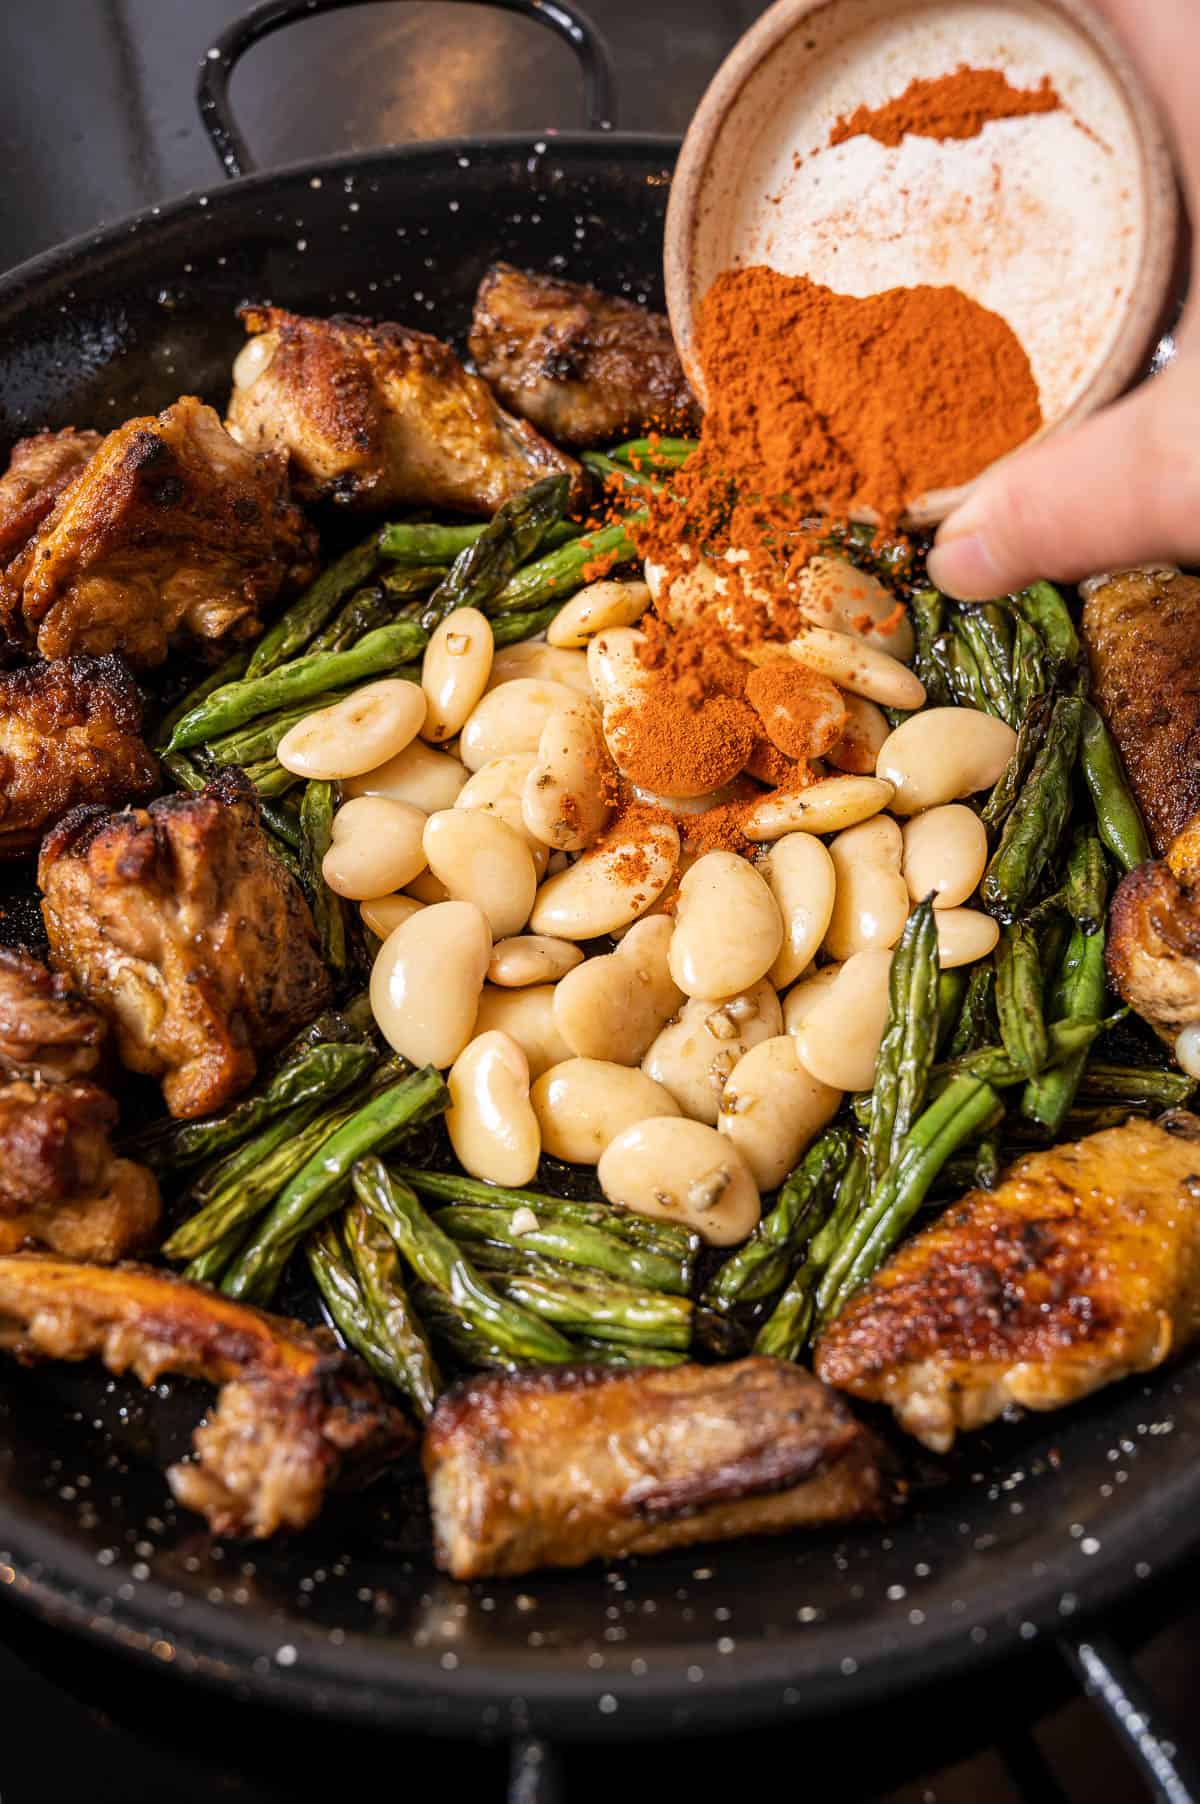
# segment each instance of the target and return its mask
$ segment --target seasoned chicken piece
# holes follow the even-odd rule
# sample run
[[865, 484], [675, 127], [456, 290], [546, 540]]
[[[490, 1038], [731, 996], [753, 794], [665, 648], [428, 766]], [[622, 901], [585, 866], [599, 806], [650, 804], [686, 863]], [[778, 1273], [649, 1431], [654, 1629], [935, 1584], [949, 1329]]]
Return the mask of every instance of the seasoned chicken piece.
[[476, 365], [504, 403], [558, 442], [573, 446], [607, 444], [652, 426], [668, 432], [694, 433], [700, 413], [679, 362], [668, 319], [626, 299], [610, 296], [586, 285], [523, 271], [499, 262], [486, 272], [476, 298], [469, 347]]
[[1129, 571], [1086, 584], [1082, 626], [1092, 671], [1094, 700], [1116, 741], [1157, 852], [1164, 853], [1176, 835], [1200, 810], [1200, 578], [1163, 569]]
[[264, 610], [284, 589], [304, 582], [314, 569], [315, 538], [288, 494], [284, 460], [247, 452], [224, 431], [216, 414], [193, 397], [184, 397], [157, 417], [134, 418], [107, 436], [78, 479], [63, 492], [36, 535], [6, 571], [6, 583], [16, 595], [17, 621], [45, 658], [120, 650], [139, 668], [163, 662], [172, 635], [183, 630], [205, 641], [252, 636]]
[[198, 795], [174, 795], [112, 816], [96, 808], [75, 809], [44, 841], [38, 871], [53, 963], [114, 1026], [119, 1056], [133, 1070], [162, 1078], [165, 1100], [174, 1116], [197, 1116], [219, 1108], [251, 1084], [260, 1052], [275, 1047], [323, 1006], [331, 993], [307, 902], [292, 876], [271, 852], [259, 825], [257, 797], [241, 772], [230, 768]]
[[1126, 875], [1115, 890], [1109, 916], [1106, 957], [1109, 979], [1127, 1003], [1170, 1038], [1188, 1023], [1200, 1021], [1200, 816], [1173, 840], [1165, 859], [1148, 862]]
[[958, 1430], [979, 1428], [1013, 1404], [1036, 1410], [1057, 1409], [1130, 1374], [1150, 1370], [1191, 1342], [1200, 1325], [1200, 1119], [1177, 1115], [1173, 1129], [1138, 1120], [1020, 1159], [994, 1192], [973, 1191], [900, 1249], [848, 1304], [816, 1345], [815, 1370], [824, 1381], [863, 1399], [890, 1405], [902, 1427], [936, 1452], [948, 1450]]
[[576, 1566], [593, 1559], [655, 1552], [693, 1543], [878, 1516], [890, 1501], [876, 1442], [839, 1400], [797, 1365], [750, 1357], [734, 1364], [623, 1371], [594, 1367], [480, 1376], [440, 1400], [426, 1428], [423, 1459], [432, 1507], [437, 1564], [457, 1578], [512, 1575], [547, 1566]]
[[360, 1361], [339, 1351], [330, 1334], [229, 1301], [205, 1287], [134, 1264], [105, 1269], [64, 1259], [29, 1254], [0, 1259], [0, 1346], [26, 1360], [99, 1358], [115, 1374], [130, 1370], [147, 1386], [166, 1373], [198, 1377], [221, 1387], [216, 1409], [193, 1436], [196, 1463], [178, 1463], [167, 1473], [171, 1488], [182, 1505], [204, 1515], [217, 1534], [265, 1538], [280, 1528], [304, 1528], [319, 1512], [326, 1491], [342, 1476], [362, 1475], [396, 1457], [416, 1440], [401, 1411], [388, 1404]]
[[108, 1027], [102, 1015], [71, 993], [70, 986], [61, 975], [51, 973], [41, 961], [29, 954], [0, 948], [0, 1071], [15, 1076], [35, 1076], [44, 1082], [65, 1081], [89, 1076], [99, 1067]]
[[109, 1263], [149, 1245], [160, 1216], [160, 1199], [154, 1176], [141, 1165], [114, 1156], [109, 1138], [119, 1116], [116, 1103], [92, 1083], [33, 1083], [15, 1079], [0, 1083], [0, 1254], [9, 1254], [25, 1246], [41, 1246], [63, 1254]]
[[46, 432], [15, 442], [7, 469], [0, 478], [0, 566], [8, 562], [24, 546], [51, 511], [61, 493], [71, 484], [102, 442], [101, 433], [66, 428], [57, 432]]
[[226, 425], [241, 444], [253, 450], [287, 453], [296, 491], [304, 500], [330, 500], [359, 509], [380, 510], [402, 504], [488, 514], [542, 476], [566, 471], [579, 478], [579, 467], [524, 422], [504, 413], [480, 378], [467, 372], [449, 347], [432, 336], [389, 322], [372, 322], [347, 315], [316, 320], [271, 307], [243, 309], [242, 318], [252, 336], [236, 361]]
[[157, 763], [141, 738], [142, 700], [124, 662], [112, 655], [101, 658], [78, 656], [37, 663], [0, 674], [0, 856], [15, 856], [35, 848], [48, 828], [81, 802], [111, 805], [147, 798], [162, 786]]

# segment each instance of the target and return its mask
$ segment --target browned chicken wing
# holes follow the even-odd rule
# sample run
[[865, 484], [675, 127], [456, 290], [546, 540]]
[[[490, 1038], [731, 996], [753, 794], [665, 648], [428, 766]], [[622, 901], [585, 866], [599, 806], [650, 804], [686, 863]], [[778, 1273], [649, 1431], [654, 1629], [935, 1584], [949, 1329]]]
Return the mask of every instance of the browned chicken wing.
[[668, 432], [694, 432], [700, 415], [677, 355], [668, 319], [629, 300], [607, 295], [592, 287], [496, 263], [485, 274], [476, 298], [469, 347], [477, 367], [506, 405], [558, 442], [577, 447], [609, 443], [653, 426]]
[[7, 469], [0, 478], [0, 566], [6, 563], [21, 550], [51, 511], [62, 492], [72, 483], [102, 442], [101, 433], [66, 428], [57, 432], [46, 432], [18, 441], [12, 449]]
[[432, 1506], [437, 1563], [456, 1578], [519, 1574], [544, 1566], [576, 1566], [593, 1559], [648, 1553], [699, 1542], [881, 1515], [889, 1500], [876, 1442], [840, 1400], [797, 1365], [751, 1357], [732, 1364], [623, 1372], [600, 1368], [525, 1372], [512, 1377], [484, 1375], [441, 1398], [426, 1429], [423, 1458]]
[[103, 1016], [71, 992], [68, 982], [29, 954], [0, 948], [0, 1071], [13, 1076], [37, 1077], [44, 1082], [65, 1081], [91, 1076], [100, 1063], [108, 1028]]
[[1124, 572], [1089, 584], [1081, 622], [1092, 671], [1094, 700], [1115, 738], [1156, 850], [1162, 855], [1178, 833], [1200, 810], [1200, 578], [1165, 569]]
[[194, 1434], [195, 1462], [174, 1465], [167, 1476], [178, 1501], [204, 1515], [217, 1534], [264, 1538], [280, 1528], [301, 1529], [314, 1519], [328, 1490], [339, 1478], [377, 1467], [410, 1447], [416, 1435], [399, 1410], [388, 1404], [360, 1361], [338, 1351], [331, 1335], [231, 1302], [211, 1290], [153, 1270], [129, 1265], [106, 1268], [28, 1253], [0, 1259], [0, 1346], [26, 1360], [100, 1358], [113, 1373], [132, 1370], [145, 1385], [168, 1373], [198, 1377], [222, 1387], [215, 1412]]
[[154, 1177], [145, 1167], [113, 1155], [109, 1138], [118, 1118], [117, 1104], [92, 1083], [64, 1082], [43, 1084], [14, 1079], [0, 1083], [0, 1254], [9, 1254], [25, 1246], [45, 1247], [62, 1254], [109, 1263], [149, 1245], [160, 1216], [160, 1198]]
[[973, 1192], [901, 1248], [838, 1316], [816, 1347], [815, 1368], [821, 1379], [860, 1398], [889, 1405], [904, 1429], [937, 1452], [949, 1449], [958, 1430], [979, 1428], [1014, 1403], [1036, 1411], [1058, 1408], [1133, 1373], [1149, 1370], [1186, 1346], [1200, 1330], [1200, 1128], [1191, 1116], [1173, 1118], [1178, 1131], [1140, 1120], [1020, 1159], [994, 1192]]
[[166, 1105], [175, 1116], [196, 1116], [220, 1107], [248, 1086], [255, 1074], [258, 1053], [277, 1045], [325, 1004], [331, 990], [306, 900], [295, 880], [270, 850], [259, 825], [257, 798], [241, 772], [229, 770], [198, 795], [176, 795], [117, 814], [82, 807], [67, 817], [43, 844], [38, 870], [52, 961], [114, 1025], [119, 1056], [131, 1069], [162, 1078]]
[[186, 396], [156, 417], [134, 418], [108, 435], [5, 575], [18, 614], [13, 626], [34, 640], [45, 658], [120, 650], [138, 667], [152, 666], [165, 658], [172, 635], [183, 630], [205, 641], [252, 635], [262, 612], [285, 588], [308, 579], [316, 540], [288, 496], [285, 465], [280, 457], [256, 456], [230, 439], [213, 410]]
[[72, 808], [83, 803], [113, 805], [146, 798], [161, 787], [157, 763], [141, 737], [142, 704], [139, 692], [121, 658], [78, 656], [43, 662], [0, 673], [0, 856], [14, 856], [34, 849], [48, 828]]
[[543, 476], [566, 471], [578, 477], [578, 467], [525, 422], [504, 413], [480, 378], [468, 373], [450, 348], [432, 336], [389, 322], [373, 322], [348, 316], [314, 320], [274, 308], [247, 308], [241, 316], [253, 336], [236, 361], [227, 421], [230, 433], [251, 450], [283, 452], [290, 458], [296, 492], [307, 500], [331, 500], [358, 508], [378, 510], [401, 503], [487, 514]]
[[1125, 1001], [1157, 1028], [1172, 1037], [1182, 1026], [1200, 1020], [1200, 817], [1176, 836], [1164, 859], [1148, 862], [1126, 875], [1115, 890], [1109, 916], [1106, 957], [1110, 980]]

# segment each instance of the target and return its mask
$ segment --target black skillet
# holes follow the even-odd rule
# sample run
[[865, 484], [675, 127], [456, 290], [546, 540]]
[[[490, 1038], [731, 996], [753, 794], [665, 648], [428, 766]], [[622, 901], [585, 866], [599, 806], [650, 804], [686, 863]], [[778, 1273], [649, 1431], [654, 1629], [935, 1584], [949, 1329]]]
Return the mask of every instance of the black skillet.
[[[661, 1734], [842, 1711], [953, 1673], [1026, 1642], [1077, 1631], [1079, 1621], [1160, 1571], [1200, 1539], [1200, 1357], [1071, 1410], [973, 1438], [958, 1458], [922, 1475], [911, 1509], [890, 1528], [720, 1546], [623, 1566], [463, 1587], [436, 1575], [429, 1560], [418, 1485], [397, 1478], [356, 1499], [335, 1499], [310, 1534], [254, 1547], [220, 1546], [169, 1503], [160, 1465], [184, 1444], [203, 1400], [184, 1385], [148, 1396], [89, 1368], [0, 1369], [0, 1589], [58, 1623], [239, 1692], [351, 1719], [460, 1733]], [[249, 42], [290, 19], [356, 0], [274, 0], [229, 32], [204, 64], [201, 108], [233, 185], [182, 199], [40, 257], [0, 281], [0, 439], [67, 422], [104, 427], [193, 390], [221, 405], [240, 334], [232, 311], [246, 297], [268, 297], [304, 311], [371, 312], [462, 339], [477, 281], [491, 258], [569, 274], [660, 306], [660, 239], [675, 142], [612, 132], [466, 140], [356, 156], [254, 176], [224, 99], [229, 70]], [[593, 127], [611, 120], [611, 83], [604, 49], [581, 16], [550, 0], [499, 0], [561, 32], [580, 54]], [[10, 939], [28, 929], [29, 897], [0, 921]]]

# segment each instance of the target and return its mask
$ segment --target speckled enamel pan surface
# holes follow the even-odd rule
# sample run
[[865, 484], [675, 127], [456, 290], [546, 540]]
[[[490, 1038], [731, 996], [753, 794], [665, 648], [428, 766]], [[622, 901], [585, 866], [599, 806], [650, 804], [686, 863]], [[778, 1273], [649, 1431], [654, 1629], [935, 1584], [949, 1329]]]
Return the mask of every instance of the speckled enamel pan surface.
[[[342, 1718], [496, 1736], [531, 1726], [556, 1735], [682, 1733], [852, 1708], [1033, 1641], [1157, 1575], [1200, 1537], [1200, 1359], [1103, 1393], [1081, 1408], [976, 1436], [953, 1461], [921, 1464], [911, 1508], [890, 1527], [717, 1546], [670, 1557], [496, 1584], [456, 1585], [433, 1572], [416, 1474], [397, 1474], [358, 1498], [335, 1498], [309, 1535], [257, 1546], [220, 1545], [169, 1504], [161, 1466], [184, 1447], [205, 1395], [185, 1384], [146, 1393], [89, 1367], [0, 1368], [0, 1592], [122, 1651], [241, 1693]], [[674, 144], [615, 135], [453, 144], [293, 169], [178, 202], [50, 254], [0, 282], [0, 439], [67, 422], [103, 427], [192, 391], [220, 403], [240, 335], [232, 310], [242, 299], [267, 297], [305, 311], [358, 310], [461, 336], [478, 276], [493, 256], [590, 280], [660, 305], [661, 236]], [[18, 941], [32, 930], [31, 888], [0, 897], [0, 937]]]

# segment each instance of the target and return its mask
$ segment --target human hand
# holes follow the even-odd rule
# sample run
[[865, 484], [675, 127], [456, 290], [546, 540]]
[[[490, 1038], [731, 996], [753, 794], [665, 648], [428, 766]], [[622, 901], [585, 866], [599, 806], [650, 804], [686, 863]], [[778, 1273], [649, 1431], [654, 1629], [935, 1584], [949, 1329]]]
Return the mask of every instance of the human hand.
[[[978, 483], [968, 498], [941, 526], [928, 566], [932, 583], [963, 600], [984, 599], [1009, 593], [1040, 577], [1073, 582], [1090, 573], [1152, 561], [1195, 562], [1200, 554], [1200, 256], [1193, 258], [1191, 302], [1176, 335], [1177, 356], [1161, 374], [1079, 426], [1013, 455]], [[1200, 46], [1192, 0], [1095, 0], [1121, 36], [1162, 107], [1174, 137], [1181, 178], [1193, 218], [1200, 222], [1200, 113], [1193, 100], [1200, 73]]]

